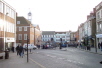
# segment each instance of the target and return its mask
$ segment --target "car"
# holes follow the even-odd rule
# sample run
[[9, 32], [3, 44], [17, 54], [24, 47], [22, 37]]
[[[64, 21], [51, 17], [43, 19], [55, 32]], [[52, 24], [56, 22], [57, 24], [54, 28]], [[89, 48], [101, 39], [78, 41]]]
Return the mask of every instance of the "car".
[[[38, 49], [37, 46], [36, 46], [33, 44], [28, 44], [28, 49]], [[25, 49], [27, 49], [27, 44], [24, 44], [23, 47]]]

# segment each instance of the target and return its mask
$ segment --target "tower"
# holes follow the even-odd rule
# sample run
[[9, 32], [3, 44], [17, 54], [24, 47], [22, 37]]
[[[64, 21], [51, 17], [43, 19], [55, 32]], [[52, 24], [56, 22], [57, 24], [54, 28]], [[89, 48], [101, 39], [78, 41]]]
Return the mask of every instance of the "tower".
[[30, 11], [28, 14], [28, 19], [32, 24], [32, 13]]

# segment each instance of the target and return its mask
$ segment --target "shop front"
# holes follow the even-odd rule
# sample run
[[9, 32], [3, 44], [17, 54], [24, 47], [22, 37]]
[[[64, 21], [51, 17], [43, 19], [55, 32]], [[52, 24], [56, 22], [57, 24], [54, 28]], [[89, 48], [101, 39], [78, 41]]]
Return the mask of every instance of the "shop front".
[[7, 49], [11, 50], [12, 47], [15, 47], [15, 39], [13, 38], [6, 38], [5, 49]]
[[96, 34], [96, 40], [97, 46], [98, 48], [98, 43], [101, 42], [102, 42], [102, 34]]

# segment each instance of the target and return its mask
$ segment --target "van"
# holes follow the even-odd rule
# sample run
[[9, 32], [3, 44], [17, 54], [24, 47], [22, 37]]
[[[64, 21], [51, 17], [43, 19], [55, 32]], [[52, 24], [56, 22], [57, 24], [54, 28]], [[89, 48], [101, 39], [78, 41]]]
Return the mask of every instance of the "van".
[[[36, 47], [34, 44], [28, 44], [28, 49], [37, 49], [37, 45]], [[27, 49], [27, 44], [24, 44], [23, 47], [25, 49]]]

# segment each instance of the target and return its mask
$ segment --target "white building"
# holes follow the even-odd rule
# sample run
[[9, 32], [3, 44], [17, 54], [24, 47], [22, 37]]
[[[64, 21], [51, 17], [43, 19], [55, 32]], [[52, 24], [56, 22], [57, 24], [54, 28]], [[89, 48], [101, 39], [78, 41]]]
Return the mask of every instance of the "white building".
[[98, 42], [102, 42], [102, 2], [96, 6], [96, 37], [97, 39], [96, 40], [98, 46]]
[[70, 42], [70, 32], [69, 31], [61, 32], [63, 31], [57, 32], [56, 30], [55, 35], [55, 42], [60, 42], [60, 38], [62, 38], [62, 41], [66, 42], [64, 41], [69, 42]]

